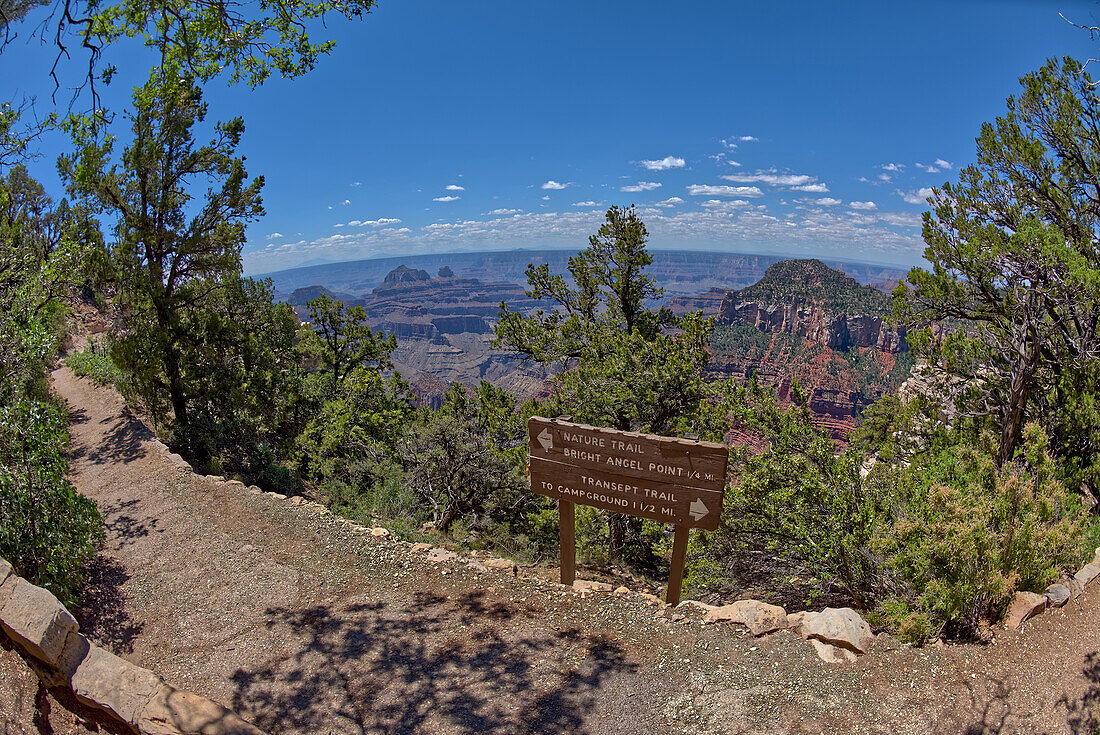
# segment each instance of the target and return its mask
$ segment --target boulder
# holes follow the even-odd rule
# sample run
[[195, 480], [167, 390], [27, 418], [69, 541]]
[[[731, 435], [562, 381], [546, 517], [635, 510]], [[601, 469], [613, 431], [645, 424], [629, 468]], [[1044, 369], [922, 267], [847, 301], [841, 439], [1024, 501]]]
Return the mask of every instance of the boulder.
[[264, 492], [259, 486], [253, 485], [248, 487], [249, 493], [255, 495], [261, 494]]
[[632, 592], [630, 589], [624, 586], [620, 586], [614, 590], [614, 594], [623, 595], [628, 595]]
[[205, 698], [189, 692], [179, 691], [167, 685], [162, 685], [145, 705], [136, 724], [140, 732], [146, 735], [200, 735], [264, 735], [264, 733], [232, 712]]
[[1047, 608], [1048, 600], [1046, 596], [1028, 592], [1017, 592], [1007, 609], [1004, 620], [1005, 627], [1011, 630], [1016, 630], [1028, 619], [1043, 612]]
[[388, 537], [390, 534], [389, 530], [383, 527], [374, 527], [370, 529], [370, 534], [372, 537], [381, 538]]
[[849, 649], [829, 644], [817, 639], [809, 639], [816, 653], [820, 659], [827, 663], [848, 663], [855, 662], [857, 658], [856, 654]]
[[235, 479], [231, 479], [226, 482], [226, 484], [235, 487], [242, 488], [246, 487], [243, 482]]
[[298, 506], [301, 506], [307, 503], [307, 499], [301, 496], [294, 496], [289, 499], [291, 504]]
[[1093, 563], [1089, 563], [1084, 566], [1074, 575], [1074, 579], [1081, 587], [1085, 587], [1095, 579], [1100, 573], [1100, 565]]
[[598, 592], [611, 592], [613, 588], [611, 584], [588, 580], [575, 580], [573, 584], [573, 588], [583, 593]]
[[490, 569], [499, 570], [515, 571], [516, 567], [515, 563], [512, 560], [500, 558], [490, 558], [483, 561], [484, 566]]
[[781, 607], [753, 600], [741, 600], [728, 605], [714, 608], [708, 611], [704, 619], [706, 623], [725, 621], [746, 626], [754, 636], [759, 636], [782, 629], [787, 628], [787, 616], [785, 610]]
[[661, 598], [656, 595], [649, 593], [642, 593], [640, 596], [645, 600], [651, 603], [659, 604], [663, 603], [662, 602]]
[[414, 553], [420, 553], [428, 550], [432, 548], [431, 544], [420, 542], [414, 544], [410, 547], [410, 551]]
[[66, 640], [71, 633], [79, 633], [79, 626], [74, 618], [48, 590], [36, 586], [19, 577], [12, 577], [15, 581], [10, 588], [10, 595], [0, 610], [0, 623], [8, 634], [28, 653], [53, 666], [57, 665], [62, 655]]
[[827, 608], [819, 613], [804, 613], [796, 623], [800, 634], [804, 638], [820, 641], [858, 653], [865, 653], [874, 638], [870, 627], [856, 611], [850, 608]]
[[1062, 607], [1070, 598], [1072, 593], [1069, 587], [1064, 584], [1052, 584], [1045, 590], [1044, 595], [1048, 600], [1050, 606], [1055, 607]]
[[72, 675], [72, 689], [82, 704], [108, 711], [129, 724], [136, 726], [145, 707], [151, 697], [164, 683], [152, 672], [137, 666], [98, 647], [92, 646]]
[[428, 560], [436, 563], [440, 563], [456, 559], [458, 556], [455, 552], [436, 547], [430, 550], [427, 555]]
[[[50, 669], [46, 682], [48, 686], [60, 686], [69, 687], [73, 676], [78, 667], [86, 658], [91, 648], [91, 644], [86, 637], [79, 633], [70, 633], [55, 668]], [[39, 671], [39, 675], [41, 678], [45, 671]]]

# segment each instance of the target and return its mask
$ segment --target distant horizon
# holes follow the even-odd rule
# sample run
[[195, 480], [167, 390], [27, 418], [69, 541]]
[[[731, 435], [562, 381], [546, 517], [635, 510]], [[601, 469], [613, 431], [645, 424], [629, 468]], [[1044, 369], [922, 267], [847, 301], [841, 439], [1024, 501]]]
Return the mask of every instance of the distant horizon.
[[[479, 250], [457, 250], [441, 252], [425, 252], [396, 255], [387, 254], [368, 257], [329, 261], [313, 262], [261, 273], [250, 272], [246, 267], [244, 276], [254, 278], [264, 278], [294, 271], [370, 261], [394, 260], [442, 257], [457, 255], [472, 256], [497, 253], [550, 252], [564, 252], [577, 253], [585, 247], [549, 247], [506, 248]], [[841, 257], [823, 254], [815, 255], [768, 252], [736, 251], [694, 248], [669, 248], [648, 248], [650, 253], [666, 252], [714, 254], [732, 256], [749, 256], [772, 257], [782, 260], [804, 260], [815, 259], [825, 262], [839, 262], [857, 265], [867, 265], [909, 272], [911, 268], [921, 266], [925, 261], [909, 264], [885, 262], [859, 258]]]

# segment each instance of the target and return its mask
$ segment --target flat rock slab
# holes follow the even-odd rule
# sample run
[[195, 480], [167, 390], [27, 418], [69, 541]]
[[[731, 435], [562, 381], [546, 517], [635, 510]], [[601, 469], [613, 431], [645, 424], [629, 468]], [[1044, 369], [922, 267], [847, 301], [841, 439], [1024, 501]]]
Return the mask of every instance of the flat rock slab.
[[759, 636], [788, 627], [786, 611], [781, 607], [753, 600], [741, 600], [731, 604], [708, 610], [703, 622], [710, 623], [725, 621], [746, 626], [754, 636]]
[[79, 701], [86, 705], [109, 711], [124, 721], [136, 726], [140, 715], [151, 697], [164, 683], [152, 672], [137, 666], [93, 645], [72, 676], [72, 687]]
[[611, 592], [613, 588], [611, 584], [588, 580], [575, 580], [573, 584], [573, 588], [583, 593], [598, 592]]
[[1084, 587], [1093, 581], [1100, 573], [1100, 565], [1093, 563], [1087, 564], [1074, 575], [1074, 580], [1082, 587]]
[[79, 625], [73, 617], [51, 593], [18, 577], [12, 577], [14, 584], [9, 580], [6, 586], [10, 591], [10, 596], [0, 610], [0, 622], [5, 630], [29, 653], [52, 666], [57, 666], [62, 655], [68, 635], [79, 633]]
[[141, 714], [137, 726], [142, 735], [176, 735], [194, 733], [204, 735], [265, 735], [262, 731], [228, 710], [205, 698], [189, 692], [178, 691], [165, 684], [151, 698]]
[[515, 569], [515, 563], [511, 560], [500, 558], [491, 558], [483, 561], [482, 564], [489, 569], [500, 570], [506, 570], [511, 571]]
[[1019, 629], [1023, 622], [1032, 617], [1041, 613], [1047, 608], [1048, 600], [1046, 596], [1028, 592], [1017, 592], [1009, 606], [1006, 612], [1004, 620], [1006, 628], [1013, 630]]
[[454, 552], [441, 548], [431, 548], [427, 555], [427, 559], [432, 562], [440, 563], [456, 559], [459, 556]]
[[873, 640], [873, 635], [869, 625], [856, 611], [850, 608], [827, 608], [820, 612], [802, 614], [798, 630], [804, 638], [817, 640], [858, 653], [865, 653]]

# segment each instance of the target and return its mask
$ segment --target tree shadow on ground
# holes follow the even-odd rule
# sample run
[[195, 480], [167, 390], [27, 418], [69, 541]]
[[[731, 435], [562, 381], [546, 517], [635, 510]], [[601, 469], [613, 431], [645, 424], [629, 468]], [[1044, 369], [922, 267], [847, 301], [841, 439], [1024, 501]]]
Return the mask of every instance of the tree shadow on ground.
[[100, 510], [105, 522], [108, 539], [115, 540], [120, 548], [133, 543], [138, 539], [148, 536], [151, 530], [157, 530], [158, 519], [154, 518], [139, 519], [128, 513], [140, 507], [140, 500], [132, 499], [101, 505]]
[[119, 562], [99, 554], [87, 569], [85, 586], [81, 593], [81, 607], [73, 613], [80, 626], [80, 631], [100, 645], [119, 655], [132, 652], [135, 639], [142, 632], [143, 624], [135, 621], [126, 612], [125, 600], [120, 588], [130, 577]]
[[93, 449], [87, 453], [87, 459], [97, 464], [112, 463], [128, 464], [143, 455], [143, 443], [156, 438], [151, 430], [127, 412], [117, 419], [113, 417], [104, 419], [104, 423], [116, 422], [110, 427], [100, 443]]
[[1059, 700], [1059, 705], [1065, 707], [1067, 714], [1067, 724], [1074, 735], [1094, 735], [1100, 731], [1100, 652], [1093, 652], [1086, 656], [1083, 667], [1082, 672], [1088, 683], [1080, 698], [1071, 700], [1067, 696]]
[[290, 627], [296, 650], [252, 671], [239, 670], [232, 678], [236, 688], [231, 706], [270, 732], [407, 733], [584, 733], [587, 713], [591, 711], [602, 688], [613, 678], [636, 670], [616, 641], [576, 630], [548, 631], [539, 623], [526, 624], [542, 613], [534, 606], [488, 600], [481, 589], [450, 597], [420, 592], [407, 605], [349, 600], [340, 607], [269, 611], [271, 628]]

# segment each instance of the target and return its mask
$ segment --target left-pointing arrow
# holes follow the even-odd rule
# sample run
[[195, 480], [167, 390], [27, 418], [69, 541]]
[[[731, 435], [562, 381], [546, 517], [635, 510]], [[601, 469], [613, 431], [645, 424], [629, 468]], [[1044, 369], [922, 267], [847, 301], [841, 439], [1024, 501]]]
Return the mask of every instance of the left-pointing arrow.
[[548, 428], [544, 428], [542, 432], [536, 436], [544, 451], [550, 451], [553, 447], [553, 436]]

